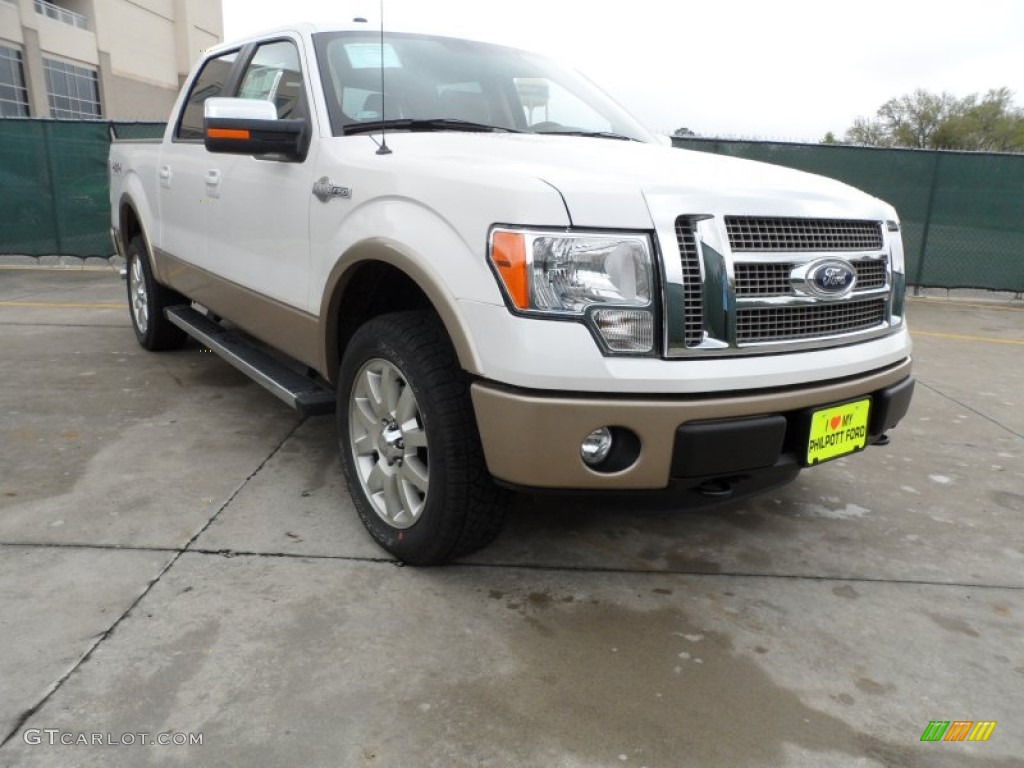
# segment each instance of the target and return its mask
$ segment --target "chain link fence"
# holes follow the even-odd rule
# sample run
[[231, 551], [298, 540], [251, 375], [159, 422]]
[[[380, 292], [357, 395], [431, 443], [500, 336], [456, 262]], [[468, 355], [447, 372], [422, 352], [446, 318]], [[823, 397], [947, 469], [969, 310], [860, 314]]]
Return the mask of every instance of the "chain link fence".
[[673, 146], [773, 163], [838, 179], [893, 204], [900, 215], [909, 283], [917, 287], [972, 288], [1024, 292], [1024, 155], [856, 147], [837, 145], [813, 145], [770, 142], [673, 138]]
[[157, 141], [162, 140], [167, 124], [163, 122], [123, 122], [113, 121], [109, 123], [110, 129], [110, 137], [114, 139], [133, 140], [150, 140]]
[[163, 132], [164, 123], [114, 123], [106, 121], [73, 121], [30, 119], [1, 119], [0, 124], [0, 255], [38, 255], [111, 256], [113, 249], [109, 235], [109, 192], [107, 160], [112, 132], [122, 138], [159, 138]]

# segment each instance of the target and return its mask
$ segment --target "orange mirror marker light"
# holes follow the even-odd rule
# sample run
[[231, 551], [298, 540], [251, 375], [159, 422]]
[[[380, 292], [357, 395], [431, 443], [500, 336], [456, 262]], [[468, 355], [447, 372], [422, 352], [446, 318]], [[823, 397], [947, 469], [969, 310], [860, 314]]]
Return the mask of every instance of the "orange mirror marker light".
[[217, 139], [235, 139], [246, 140], [250, 139], [250, 131], [245, 129], [235, 129], [213, 128], [209, 128], [206, 133], [210, 138]]
[[492, 233], [491, 251], [490, 256], [514, 305], [520, 309], [527, 309], [529, 304], [528, 300], [527, 269], [524, 236], [519, 233], [499, 230]]

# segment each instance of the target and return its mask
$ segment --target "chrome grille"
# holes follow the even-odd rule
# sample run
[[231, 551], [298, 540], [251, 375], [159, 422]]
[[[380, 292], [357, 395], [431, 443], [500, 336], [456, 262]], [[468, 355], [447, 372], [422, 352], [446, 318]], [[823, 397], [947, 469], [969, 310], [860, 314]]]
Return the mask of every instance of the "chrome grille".
[[[756, 263], [742, 261], [734, 266], [735, 293], [737, 297], [785, 296], [794, 294], [789, 275], [798, 264], [788, 262]], [[882, 288], [886, 283], [887, 259], [856, 259], [849, 262], [855, 268], [857, 276], [854, 292]]]
[[854, 290], [865, 290], [881, 288], [886, 285], [887, 261], [878, 259], [863, 259], [851, 261], [856, 270], [857, 278]]
[[738, 344], [746, 344], [795, 340], [829, 336], [870, 329], [886, 321], [886, 299], [880, 298], [867, 300], [777, 307], [766, 307], [738, 309], [736, 313], [736, 339]]
[[727, 216], [725, 222], [732, 251], [857, 251], [882, 249], [883, 243], [880, 222], [872, 221], [833, 219], [812, 219], [769, 217], [749, 217]]
[[780, 263], [740, 263], [735, 265], [735, 292], [737, 297], [780, 295], [788, 295], [794, 293], [790, 280], [790, 274], [795, 267], [793, 263]]
[[680, 216], [676, 221], [676, 235], [681, 258], [683, 285], [684, 342], [687, 347], [699, 345], [703, 339], [703, 297], [699, 255], [692, 221]]

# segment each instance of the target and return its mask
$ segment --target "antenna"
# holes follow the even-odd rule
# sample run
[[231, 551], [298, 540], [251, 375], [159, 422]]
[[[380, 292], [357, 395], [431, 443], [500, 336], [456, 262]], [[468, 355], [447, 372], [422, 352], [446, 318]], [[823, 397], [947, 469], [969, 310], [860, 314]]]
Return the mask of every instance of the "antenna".
[[380, 26], [380, 72], [381, 94], [381, 123], [382, 137], [381, 142], [376, 152], [377, 155], [387, 155], [392, 153], [386, 142], [386, 117], [385, 86], [384, 79], [385, 75], [384, 54], [384, 11], [383, 13], [384, 0], [379, 0]]

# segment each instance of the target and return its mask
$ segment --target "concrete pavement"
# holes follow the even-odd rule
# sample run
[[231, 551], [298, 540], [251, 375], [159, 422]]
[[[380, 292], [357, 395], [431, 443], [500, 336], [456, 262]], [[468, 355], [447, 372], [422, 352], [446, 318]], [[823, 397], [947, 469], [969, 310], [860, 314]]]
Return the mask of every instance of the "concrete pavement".
[[[892, 444], [806, 472], [794, 484], [756, 499], [701, 511], [679, 511], [669, 495], [628, 498], [519, 496], [500, 540], [461, 564], [429, 570], [396, 567], [363, 532], [342, 483], [330, 417], [304, 420], [196, 344], [176, 353], [147, 354], [134, 343], [120, 281], [112, 271], [0, 270], [0, 649], [0, 765], [607, 766], [1018, 766], [1024, 747], [1024, 307], [917, 299], [910, 304], [919, 384], [911, 414], [892, 434]], [[999, 724], [985, 743], [921, 743], [920, 736], [931, 720], [994, 720]], [[161, 733], [203, 738], [200, 746], [143, 746]], [[60, 745], [96, 735], [104, 744]]]

